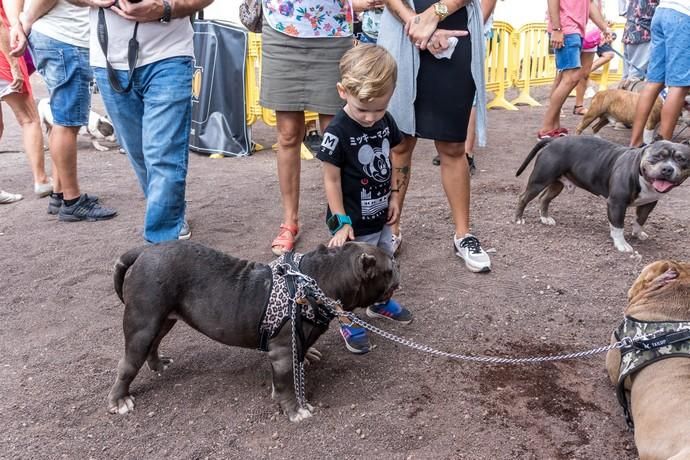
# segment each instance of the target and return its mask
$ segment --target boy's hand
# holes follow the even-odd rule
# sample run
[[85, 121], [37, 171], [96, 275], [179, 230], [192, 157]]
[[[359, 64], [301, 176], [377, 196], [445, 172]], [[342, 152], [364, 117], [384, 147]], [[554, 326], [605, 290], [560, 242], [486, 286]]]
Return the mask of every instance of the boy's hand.
[[400, 207], [398, 202], [396, 198], [389, 199], [389, 204], [386, 225], [393, 225], [397, 223], [399, 219], [400, 215]]
[[551, 44], [554, 49], [559, 49], [563, 47], [564, 45], [564, 35], [562, 31], [552, 31], [551, 36]]
[[343, 227], [336, 232], [328, 243], [328, 247], [338, 247], [343, 246], [346, 241], [350, 240], [354, 240], [354, 234], [353, 227], [346, 223]]

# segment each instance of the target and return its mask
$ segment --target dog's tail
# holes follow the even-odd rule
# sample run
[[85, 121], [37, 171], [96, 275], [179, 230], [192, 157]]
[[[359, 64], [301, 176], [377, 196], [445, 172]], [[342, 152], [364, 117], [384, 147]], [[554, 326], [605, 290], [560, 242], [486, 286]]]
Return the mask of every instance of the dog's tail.
[[121, 301], [124, 303], [123, 294], [123, 284], [126, 273], [140, 255], [148, 246], [142, 246], [130, 250], [122, 255], [115, 264], [114, 271], [114, 287], [117, 294]]
[[523, 172], [528, 165], [534, 158], [541, 149], [546, 145], [554, 139], [551, 138], [546, 138], [539, 141], [533, 148], [529, 153], [521, 165], [518, 169], [515, 175], [517, 177]]

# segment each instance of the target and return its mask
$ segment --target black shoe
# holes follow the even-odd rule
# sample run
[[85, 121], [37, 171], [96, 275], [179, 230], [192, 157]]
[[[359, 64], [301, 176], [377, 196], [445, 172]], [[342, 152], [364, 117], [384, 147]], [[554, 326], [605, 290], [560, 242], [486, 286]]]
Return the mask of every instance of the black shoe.
[[112, 218], [117, 215], [117, 211], [112, 209], [101, 206], [97, 201], [93, 201], [88, 195], [82, 194], [76, 203], [70, 206], [63, 204], [60, 208], [58, 215], [58, 219], [63, 222], [92, 221], [104, 220]]
[[323, 140], [322, 136], [317, 131], [313, 130], [306, 134], [304, 141], [305, 144], [314, 155], [319, 151], [321, 144]]
[[[57, 215], [64, 201], [60, 198], [50, 195], [48, 206], [47, 213], [53, 215]], [[85, 195], [88, 200], [96, 202], [99, 200], [98, 196], [92, 195]]]
[[432, 159], [432, 164], [436, 166], [439, 166], [440, 164], [440, 157], [441, 156], [437, 155]]

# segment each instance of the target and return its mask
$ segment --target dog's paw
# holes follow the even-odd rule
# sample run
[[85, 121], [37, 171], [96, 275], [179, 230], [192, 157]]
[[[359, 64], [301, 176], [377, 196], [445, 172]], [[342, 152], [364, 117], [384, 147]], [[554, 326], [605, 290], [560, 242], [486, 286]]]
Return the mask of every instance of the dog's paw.
[[633, 249], [631, 245], [625, 241], [614, 241], [615, 246], [618, 251], [628, 253], [633, 252]]
[[174, 361], [171, 357], [158, 356], [160, 357], [152, 358], [148, 359], [146, 363], [149, 369], [154, 372], [160, 373], [166, 370]]
[[515, 218], [515, 224], [520, 225], [524, 225], [525, 223], [525, 219], [522, 217], [518, 217], [520, 218]]
[[551, 217], [545, 217], [541, 216], [540, 219], [541, 223], [545, 225], [552, 226], [554, 226], [556, 223], [555, 219], [554, 219]]
[[109, 413], [114, 414], [124, 415], [130, 412], [133, 412], [135, 405], [134, 401], [134, 397], [130, 395], [127, 395], [122, 398], [118, 398], [116, 402], [111, 402], [109, 406]]
[[643, 241], [649, 239], [649, 235], [645, 232], [644, 231], [640, 231], [638, 232], [633, 232], [633, 236], [639, 240]]
[[321, 361], [322, 355], [318, 350], [313, 347], [310, 347], [307, 351], [305, 357], [305, 365], [315, 364], [316, 363], [320, 361]]
[[289, 414], [288, 413], [288, 417], [291, 422], [300, 422], [312, 417], [313, 406], [307, 404], [307, 408], [299, 408], [295, 411]]
[[104, 146], [97, 141], [92, 141], [92, 146], [97, 150], [103, 152], [108, 151], [109, 149], [108, 147]]

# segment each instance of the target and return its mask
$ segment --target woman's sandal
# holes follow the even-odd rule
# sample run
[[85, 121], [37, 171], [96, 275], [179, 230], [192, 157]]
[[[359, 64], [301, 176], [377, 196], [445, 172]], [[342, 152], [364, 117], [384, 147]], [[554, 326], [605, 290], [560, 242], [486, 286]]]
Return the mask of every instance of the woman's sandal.
[[299, 230], [298, 226], [289, 224], [282, 223], [280, 226], [280, 230], [277, 237], [273, 240], [271, 249], [273, 254], [277, 256], [281, 256], [286, 252], [293, 251], [294, 247], [299, 235]]
[[580, 115], [582, 116], [586, 114], [587, 113], [587, 109], [582, 105], [575, 105], [573, 109], [573, 114], [576, 115]]

